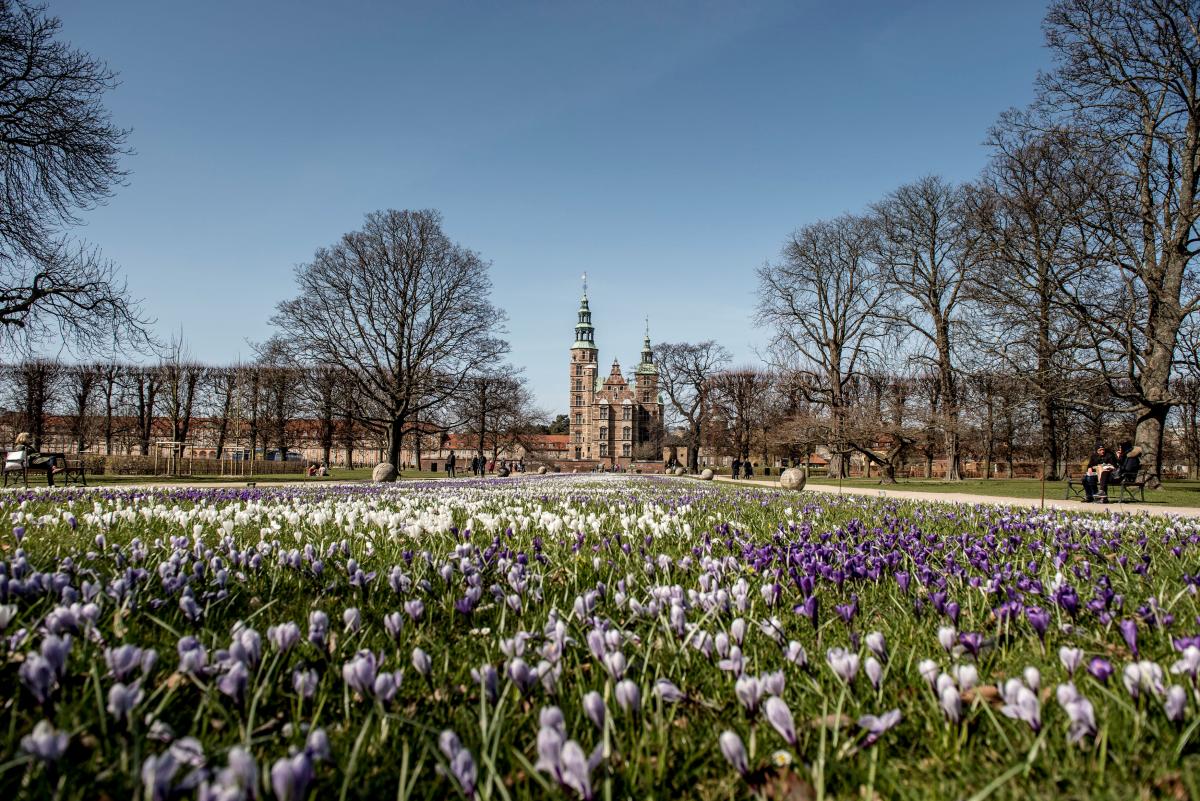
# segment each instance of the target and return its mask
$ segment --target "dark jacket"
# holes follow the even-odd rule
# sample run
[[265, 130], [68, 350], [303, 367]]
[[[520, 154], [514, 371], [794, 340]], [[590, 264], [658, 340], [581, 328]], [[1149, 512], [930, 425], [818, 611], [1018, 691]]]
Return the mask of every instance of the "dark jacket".
[[1113, 467], [1119, 467], [1114, 455], [1106, 450], [1103, 456], [1093, 453], [1087, 464], [1088, 469], [1093, 469], [1103, 465], [1109, 465]]
[[1119, 467], [1119, 474], [1122, 479], [1129, 478], [1136, 478], [1140, 470], [1140, 460], [1142, 453], [1142, 448], [1135, 446], [1125, 456]]

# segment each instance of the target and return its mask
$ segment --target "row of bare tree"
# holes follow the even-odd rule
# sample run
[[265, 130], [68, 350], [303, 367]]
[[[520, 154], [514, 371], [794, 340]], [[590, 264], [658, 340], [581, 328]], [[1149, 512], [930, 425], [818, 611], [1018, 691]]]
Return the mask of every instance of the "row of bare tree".
[[959, 478], [964, 452], [964, 412], [979, 412], [978, 398], [1004, 397], [984, 388], [968, 391], [969, 380], [1007, 386], [1035, 411], [1041, 463], [1050, 475], [1062, 465], [1063, 427], [1078, 417], [1116, 415], [1129, 421], [1149, 467], [1161, 473], [1167, 418], [1188, 401], [1180, 389], [1196, 376], [1195, 312], [1200, 309], [1200, 281], [1195, 268], [1200, 200], [1200, 9], [1187, 0], [1055, 0], [1046, 16], [1045, 31], [1056, 65], [1038, 79], [1038, 98], [1030, 108], [1004, 113], [989, 135], [992, 157], [979, 179], [961, 186], [932, 176], [900, 187], [864, 211], [802, 226], [790, 236], [778, 260], [759, 269], [759, 319], [776, 333], [769, 361], [828, 427], [826, 441], [837, 460], [854, 451], [880, 456], [880, 441], [902, 451], [917, 441], [917, 433], [898, 415], [871, 411], [866, 430], [858, 422], [874, 376], [927, 376], [937, 383], [926, 405], [935, 412], [947, 479]]

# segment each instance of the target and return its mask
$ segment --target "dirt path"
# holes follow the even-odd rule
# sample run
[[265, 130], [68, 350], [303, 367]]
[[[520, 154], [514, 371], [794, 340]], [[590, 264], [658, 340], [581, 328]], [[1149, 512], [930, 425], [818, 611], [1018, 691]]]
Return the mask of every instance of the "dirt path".
[[[909, 500], [940, 501], [970, 504], [985, 504], [1039, 508], [1042, 504], [1040, 498], [1028, 498], [947, 492], [906, 491], [898, 489], [849, 487], [840, 489], [834, 485], [809, 483], [804, 490], [827, 494], [840, 494], [898, 498]], [[1190, 507], [1131, 504], [1090, 504], [1074, 500], [1046, 499], [1045, 508], [1108, 514], [1143, 514], [1162, 516], [1200, 517], [1200, 508]], [[749, 486], [778, 487], [778, 480], [766, 478], [734, 481], [728, 476], [717, 476], [716, 480], [726, 483]]]

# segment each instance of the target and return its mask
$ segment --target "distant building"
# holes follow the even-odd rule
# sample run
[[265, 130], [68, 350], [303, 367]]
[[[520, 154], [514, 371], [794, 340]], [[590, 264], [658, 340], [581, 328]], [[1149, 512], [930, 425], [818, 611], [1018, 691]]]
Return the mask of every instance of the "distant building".
[[648, 330], [644, 338], [641, 359], [629, 381], [623, 376], [619, 363], [615, 358], [607, 376], [601, 376], [598, 365], [598, 354], [585, 285], [579, 308], [574, 343], [570, 348], [569, 383], [570, 448], [566, 466], [617, 468], [627, 468], [638, 459], [660, 462], [663, 427], [663, 402], [659, 394], [658, 375]]

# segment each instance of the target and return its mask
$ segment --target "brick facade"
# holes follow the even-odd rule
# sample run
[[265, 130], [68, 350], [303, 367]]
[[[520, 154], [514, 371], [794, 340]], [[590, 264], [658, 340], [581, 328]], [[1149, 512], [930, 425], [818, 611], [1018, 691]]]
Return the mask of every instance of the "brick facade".
[[611, 469], [627, 469], [639, 458], [658, 461], [663, 429], [663, 404], [659, 395], [658, 376], [648, 333], [644, 339], [641, 359], [630, 380], [623, 375], [618, 360], [614, 360], [607, 376], [601, 375], [586, 291], [581, 300], [575, 332], [575, 341], [570, 350], [569, 381], [570, 444], [567, 456], [568, 462], [590, 467], [597, 465]]

